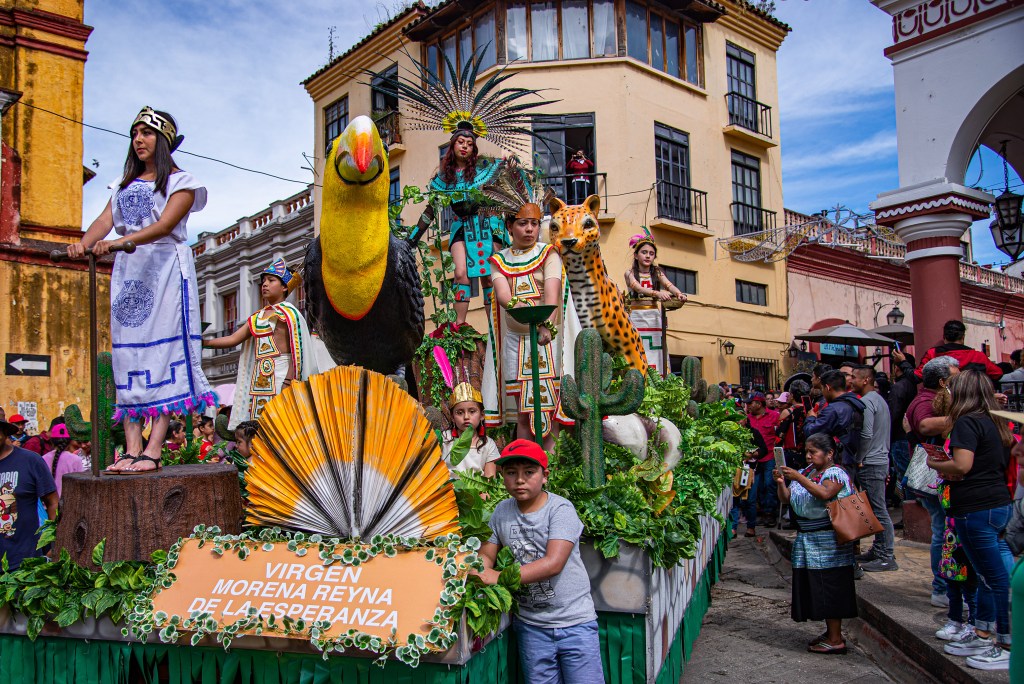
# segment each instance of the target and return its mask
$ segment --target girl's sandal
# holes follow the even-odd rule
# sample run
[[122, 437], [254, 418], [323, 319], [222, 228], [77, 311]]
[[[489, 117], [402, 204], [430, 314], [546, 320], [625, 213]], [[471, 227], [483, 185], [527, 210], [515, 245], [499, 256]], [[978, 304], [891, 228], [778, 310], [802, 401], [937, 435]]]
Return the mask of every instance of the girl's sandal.
[[809, 646], [807, 650], [812, 653], [823, 654], [830, 654], [841, 655], [846, 654], [848, 650], [845, 642], [839, 646], [833, 645], [824, 640], [820, 640], [814, 644]]
[[150, 457], [143, 454], [133, 458], [131, 466], [144, 461], [155, 464], [155, 468], [145, 469], [123, 469], [115, 472], [124, 475], [140, 475], [158, 472], [162, 469], [162, 464], [161, 459]]
[[119, 475], [123, 472], [123, 468], [114, 469], [113, 466], [123, 463], [126, 465], [131, 465], [137, 457], [125, 453], [122, 457], [111, 464], [106, 468], [100, 471], [100, 475]]

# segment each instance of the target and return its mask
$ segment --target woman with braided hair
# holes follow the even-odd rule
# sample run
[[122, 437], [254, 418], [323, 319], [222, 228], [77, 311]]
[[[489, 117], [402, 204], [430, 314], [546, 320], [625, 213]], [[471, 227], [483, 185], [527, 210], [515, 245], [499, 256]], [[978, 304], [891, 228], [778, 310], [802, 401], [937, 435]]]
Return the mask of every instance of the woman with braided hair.
[[62, 479], [65, 474], [85, 471], [85, 465], [81, 456], [76, 453], [82, 443], [72, 438], [65, 424], [61, 423], [50, 428], [51, 443], [54, 448], [42, 456], [56, 484], [58, 499], [62, 492]]

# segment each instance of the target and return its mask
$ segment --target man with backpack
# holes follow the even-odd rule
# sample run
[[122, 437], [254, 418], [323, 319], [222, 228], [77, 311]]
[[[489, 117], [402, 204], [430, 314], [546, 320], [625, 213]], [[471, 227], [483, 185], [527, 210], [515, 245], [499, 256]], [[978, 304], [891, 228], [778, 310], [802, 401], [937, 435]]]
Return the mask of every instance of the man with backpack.
[[852, 391], [847, 391], [847, 378], [840, 370], [827, 372], [821, 379], [822, 391], [827, 404], [823, 408], [816, 406], [809, 412], [803, 430], [805, 436], [821, 433], [827, 434], [837, 441], [838, 446], [836, 464], [846, 470], [852, 481], [855, 479], [859, 466], [858, 457], [865, 405]]

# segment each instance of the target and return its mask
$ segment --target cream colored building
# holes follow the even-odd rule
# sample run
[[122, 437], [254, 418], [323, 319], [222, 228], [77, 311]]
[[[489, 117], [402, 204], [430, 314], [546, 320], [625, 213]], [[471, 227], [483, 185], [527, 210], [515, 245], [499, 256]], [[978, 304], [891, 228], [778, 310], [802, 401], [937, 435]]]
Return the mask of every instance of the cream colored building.
[[[602, 247], [610, 272], [624, 286], [622, 275], [633, 263], [627, 240], [647, 224], [659, 244], [659, 262], [690, 297], [690, 303], [669, 317], [669, 350], [675, 361], [687, 354], [702, 358], [707, 379], [775, 385], [788, 338], [786, 274], [784, 264], [740, 263], [715, 248], [715, 240], [769, 228], [783, 217], [776, 53], [789, 27], [741, 2], [704, 0], [653, 2], [626, 0], [562, 0], [529, 3], [498, 0], [478, 3], [471, 13], [450, 0], [431, 10], [416, 6], [383, 26], [303, 82], [314, 103], [318, 172], [322, 172], [324, 150], [352, 116], [372, 113], [375, 119], [396, 105], [363, 74], [397, 68], [407, 75], [412, 65], [405, 51], [432, 66], [443, 52], [459, 65], [476, 49], [483, 49], [488, 66], [484, 78], [503, 66], [517, 74], [507, 85], [539, 89], [555, 103], [544, 107], [533, 128], [544, 140], [530, 140], [535, 161], [563, 197], [574, 192], [564, 166], [573, 150], [581, 147], [596, 164], [590, 190], [601, 196]], [[381, 119], [385, 135], [392, 139], [390, 162], [394, 186], [425, 185], [436, 171], [447, 137], [438, 132], [413, 131], [401, 121], [408, 103], [397, 102], [398, 115]], [[481, 297], [474, 299], [469, 322], [485, 330]], [[413, 224], [421, 209], [410, 206], [402, 219]], [[501, 154], [492, 144], [482, 142], [482, 154]], [[319, 225], [319, 189], [313, 196]], [[734, 345], [734, 354], [726, 355], [724, 342]]]

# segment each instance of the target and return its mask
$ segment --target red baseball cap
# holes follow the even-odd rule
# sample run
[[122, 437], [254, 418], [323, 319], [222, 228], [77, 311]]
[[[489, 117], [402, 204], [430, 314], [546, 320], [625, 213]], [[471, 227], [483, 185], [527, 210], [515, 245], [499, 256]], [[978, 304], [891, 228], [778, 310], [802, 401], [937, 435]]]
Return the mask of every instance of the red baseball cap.
[[24, 423], [28, 422], [26, 418], [21, 415], [16, 413], [9, 418], [7, 422], [14, 423], [12, 424]]
[[507, 445], [501, 453], [501, 457], [494, 462], [499, 466], [509, 461], [517, 459], [522, 459], [534, 462], [543, 468], [547, 469], [549, 465], [548, 457], [544, 449], [531, 440], [523, 439], [517, 439]]

